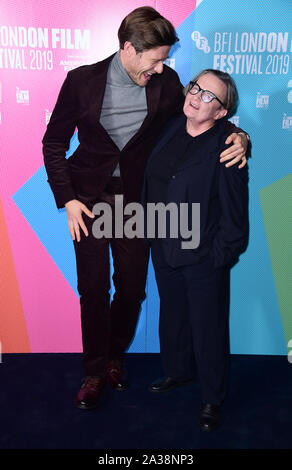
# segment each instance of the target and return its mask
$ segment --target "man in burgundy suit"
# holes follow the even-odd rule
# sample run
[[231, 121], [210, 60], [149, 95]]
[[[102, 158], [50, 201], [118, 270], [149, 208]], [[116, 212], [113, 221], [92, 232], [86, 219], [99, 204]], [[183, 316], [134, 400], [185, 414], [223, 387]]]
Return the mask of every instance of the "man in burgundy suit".
[[[107, 378], [112, 387], [118, 390], [125, 390], [128, 385], [123, 366], [123, 357], [133, 337], [141, 304], [145, 297], [145, 285], [147, 272], [148, 252], [143, 240], [138, 238], [96, 238], [91, 231], [95, 216], [92, 211], [94, 204], [103, 201], [114, 207], [115, 196], [122, 195], [124, 203], [140, 201], [146, 162], [162, 127], [171, 116], [181, 111], [184, 100], [183, 87], [176, 72], [164, 64], [171, 47], [178, 39], [172, 24], [151, 7], [141, 7], [130, 13], [122, 22], [118, 32], [120, 47], [118, 52], [98, 63], [80, 67], [68, 73], [60, 92], [43, 140], [44, 160], [49, 182], [58, 208], [66, 207], [69, 229], [75, 247], [78, 282], [78, 291], [80, 295], [83, 356], [85, 379], [76, 399], [76, 406], [82, 409], [91, 409], [97, 406], [100, 394], [104, 390]], [[231, 160], [230, 165], [241, 161], [241, 167], [246, 164], [245, 154], [248, 138], [230, 123], [229, 143], [233, 142], [232, 148], [222, 154], [223, 161]], [[78, 130], [79, 147], [69, 159], [64, 158], [76, 126]], [[113, 255], [115, 295], [111, 303], [109, 294], [110, 280], [109, 246]]]

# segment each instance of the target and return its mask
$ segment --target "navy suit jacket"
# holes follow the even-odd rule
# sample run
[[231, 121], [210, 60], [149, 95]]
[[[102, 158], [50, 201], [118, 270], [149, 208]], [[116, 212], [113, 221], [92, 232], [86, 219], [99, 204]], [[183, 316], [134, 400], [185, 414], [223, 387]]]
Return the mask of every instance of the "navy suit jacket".
[[[165, 258], [170, 266], [177, 267], [202, 262], [207, 256], [211, 257], [214, 267], [231, 266], [237, 261], [238, 257], [247, 247], [249, 231], [248, 204], [248, 165], [239, 170], [237, 164], [226, 169], [225, 163], [220, 163], [219, 155], [227, 147], [225, 141], [229, 133], [224, 121], [219, 121], [213, 127], [200, 136], [202, 144], [199, 150], [190, 156], [179, 165], [169, 179], [166, 204], [173, 202], [177, 204], [183, 203], [200, 203], [200, 243], [198, 247], [193, 249], [182, 249], [182, 237], [161, 239]], [[181, 127], [185, 125], [186, 119], [183, 114], [173, 118], [167, 123], [149, 159], [146, 169], [142, 198], [145, 210], [147, 202], [152, 202], [149, 197], [149, 186], [151, 182], [151, 165], [152, 159], [159, 158], [159, 153]]]

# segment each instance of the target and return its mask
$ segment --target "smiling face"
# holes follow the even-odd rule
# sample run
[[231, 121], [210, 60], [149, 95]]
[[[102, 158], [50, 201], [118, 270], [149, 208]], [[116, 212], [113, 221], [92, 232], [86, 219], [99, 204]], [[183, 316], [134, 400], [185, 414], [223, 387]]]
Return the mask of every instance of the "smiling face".
[[121, 51], [121, 61], [126, 71], [132, 80], [138, 85], [142, 87], [146, 86], [152, 75], [157, 73], [160, 74], [163, 72], [163, 64], [169, 53], [170, 46], [162, 46], [138, 53], [130, 42], [126, 42], [123, 49]]
[[[201, 92], [194, 95], [188, 92], [186, 96], [183, 111], [192, 127], [197, 127], [195, 128], [205, 130], [214, 125], [215, 121], [223, 117], [227, 114], [227, 110], [215, 99], [208, 103], [203, 102], [201, 98]], [[197, 80], [198, 85], [204, 90], [210, 91], [224, 103], [226, 98], [227, 88], [224, 82], [211, 73], [206, 73]]]

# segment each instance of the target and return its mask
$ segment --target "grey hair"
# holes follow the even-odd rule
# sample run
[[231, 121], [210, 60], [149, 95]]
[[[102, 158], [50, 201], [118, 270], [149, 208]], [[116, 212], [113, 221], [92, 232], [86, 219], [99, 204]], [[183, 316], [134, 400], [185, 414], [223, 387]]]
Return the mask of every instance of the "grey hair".
[[[227, 109], [229, 115], [236, 108], [238, 101], [238, 93], [236, 85], [232, 77], [228, 74], [219, 70], [213, 69], [205, 69], [198, 73], [190, 82], [196, 82], [202, 76], [206, 74], [211, 73], [223, 82], [226, 86], [227, 90], [225, 99], [223, 101], [225, 109]], [[189, 91], [190, 81], [183, 90], [185, 97]]]

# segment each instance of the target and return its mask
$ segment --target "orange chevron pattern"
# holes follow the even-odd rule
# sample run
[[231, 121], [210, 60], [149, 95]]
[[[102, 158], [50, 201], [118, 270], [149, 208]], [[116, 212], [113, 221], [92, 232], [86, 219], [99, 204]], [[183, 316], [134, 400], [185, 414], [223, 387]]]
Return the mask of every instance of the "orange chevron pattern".
[[2, 347], [2, 353], [22, 353], [31, 352], [29, 342], [24, 315], [19, 290], [12, 253], [7, 230], [3, 208], [2, 204], [0, 199], [0, 264], [1, 268], [0, 273], [0, 339]]

